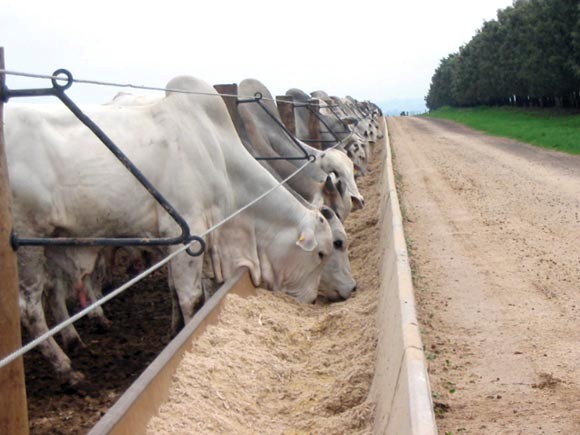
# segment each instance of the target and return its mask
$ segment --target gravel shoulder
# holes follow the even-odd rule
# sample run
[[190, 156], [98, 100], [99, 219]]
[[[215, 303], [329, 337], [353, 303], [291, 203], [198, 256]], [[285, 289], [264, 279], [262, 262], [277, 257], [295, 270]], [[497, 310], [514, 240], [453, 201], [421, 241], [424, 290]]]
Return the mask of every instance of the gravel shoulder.
[[387, 118], [405, 221], [419, 312], [440, 433], [488, 433], [531, 434], [580, 433], [580, 157], [543, 150], [509, 140], [485, 135], [449, 121], [402, 117]]

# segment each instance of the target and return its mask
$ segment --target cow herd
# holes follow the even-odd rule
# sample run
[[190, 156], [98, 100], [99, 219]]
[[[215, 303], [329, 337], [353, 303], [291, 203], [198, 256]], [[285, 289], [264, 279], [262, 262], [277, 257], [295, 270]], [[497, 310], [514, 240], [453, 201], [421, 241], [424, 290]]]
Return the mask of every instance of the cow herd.
[[[320, 90], [309, 95], [297, 89], [288, 90], [286, 100], [294, 100], [295, 137], [284, 126], [276, 104], [266, 86], [250, 78], [239, 83], [237, 104], [228, 105], [215, 89], [199, 79], [182, 76], [168, 82], [166, 95], [152, 98], [122, 93], [105, 105], [82, 107], [84, 111], [121, 149], [182, 216], [193, 234], [205, 234], [205, 250], [202, 256], [176, 255], [168, 264], [168, 285], [173, 302], [173, 331], [189, 321], [211, 292], [242, 266], [248, 268], [254, 285], [288, 294], [308, 304], [320, 296], [332, 301], [347, 299], [357, 289], [348, 258], [348, 242], [343, 223], [351, 211], [364, 207], [364, 200], [357, 187], [355, 177], [366, 173], [373, 146], [381, 134], [377, 120], [381, 113], [375, 104], [330, 96]], [[15, 232], [20, 235], [44, 237], [171, 237], [180, 231], [178, 225], [99, 140], [63, 106], [25, 105], [10, 102], [5, 108], [5, 138], [10, 186], [12, 191]], [[48, 330], [45, 313], [46, 308], [57, 322], [68, 318], [67, 299], [74, 298], [82, 305], [97, 300], [110, 277], [116, 247], [23, 247], [18, 250], [21, 320], [29, 335], [36, 338]], [[63, 381], [74, 387], [85, 377], [73, 368], [69, 357], [52, 337], [40, 343], [40, 349]], [[146, 268], [152, 248], [128, 247], [129, 264], [139, 270]], [[61, 331], [64, 350], [83, 343], [73, 325]], [[313, 123], [310, 107], [315, 102], [319, 112], [314, 124], [319, 134], [318, 147], [308, 145]], [[110, 323], [100, 308], [91, 315], [104, 328]], [[230, 219], [226, 219], [269, 190], [269, 194]], [[155, 250], [167, 254], [177, 251], [178, 245]], [[275, 186], [304, 166], [303, 170], [280, 187]], [[242, 97], [261, 95], [252, 101]], [[296, 159], [306, 152], [308, 160]]]

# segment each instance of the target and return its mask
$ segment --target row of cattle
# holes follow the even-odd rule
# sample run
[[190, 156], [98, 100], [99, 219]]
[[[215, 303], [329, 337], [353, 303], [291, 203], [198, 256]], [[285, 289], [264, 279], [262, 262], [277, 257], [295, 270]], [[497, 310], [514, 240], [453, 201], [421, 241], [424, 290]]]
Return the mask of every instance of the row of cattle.
[[[363, 174], [380, 131], [377, 119], [381, 111], [372, 103], [332, 97], [320, 91], [311, 96], [294, 88], [287, 93], [295, 102], [295, 136], [307, 140], [312, 127], [312, 114], [307, 105], [315, 101], [319, 104], [319, 149], [290, 136], [281, 121], [275, 102], [265, 85], [251, 78], [240, 83], [238, 104], [228, 105], [212, 87], [198, 79], [182, 76], [169, 81], [167, 88], [186, 92], [167, 91], [165, 95], [153, 98], [122, 93], [106, 104], [82, 109], [106, 133], [184, 218], [193, 234], [202, 234], [296, 171], [305, 161], [278, 159], [309, 154], [313, 162], [291, 180], [205, 236], [206, 250], [199, 258], [180, 253], [168, 263], [168, 281], [173, 303], [173, 331], [192, 318], [211, 288], [223, 283], [238, 267], [248, 267], [254, 285], [286, 293], [308, 304], [320, 295], [332, 301], [347, 299], [356, 288], [348, 257], [347, 238], [343, 223], [351, 211], [364, 207], [364, 200], [356, 185], [355, 174]], [[170, 237], [180, 232], [177, 224], [98, 139], [63, 106], [25, 105], [10, 102], [5, 108], [5, 140], [16, 234], [25, 236], [54, 237]], [[109, 247], [45, 247], [23, 247], [18, 250], [21, 319], [31, 338], [47, 332], [44, 305], [58, 322], [69, 318], [66, 299], [74, 296], [82, 304], [95, 301], [110, 278], [116, 250]], [[84, 378], [53, 338], [41, 342], [40, 349], [62, 380], [73, 386]], [[130, 264], [142, 270], [150, 250], [128, 248]], [[64, 349], [83, 343], [73, 325], [61, 331]], [[90, 315], [106, 328], [109, 322], [100, 307]], [[262, 95], [261, 101], [243, 102], [243, 96]], [[166, 254], [176, 251], [178, 246], [159, 249]]]

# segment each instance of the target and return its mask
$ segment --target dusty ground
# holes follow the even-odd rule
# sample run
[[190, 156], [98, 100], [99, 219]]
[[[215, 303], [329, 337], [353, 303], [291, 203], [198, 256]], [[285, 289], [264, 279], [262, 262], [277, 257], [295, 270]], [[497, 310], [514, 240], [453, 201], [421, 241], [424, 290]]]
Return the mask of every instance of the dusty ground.
[[[102, 333], [86, 318], [78, 321], [75, 325], [87, 347], [69, 354], [76, 369], [82, 371], [87, 377], [84, 390], [75, 391], [62, 387], [48, 364], [36, 349], [24, 356], [30, 431], [31, 435], [83, 434], [87, 432], [130, 385], [170, 340], [171, 304], [165, 273], [158, 271], [121, 295], [103, 306], [105, 313], [113, 323], [110, 331]], [[121, 264], [116, 271], [115, 282], [119, 285], [127, 281], [128, 276], [121, 272], [125, 267]]]
[[580, 158], [534, 148], [508, 140], [486, 136], [450, 122], [416, 118], [389, 118], [388, 122], [405, 217], [405, 229], [410, 250], [419, 312], [440, 434], [580, 434]]

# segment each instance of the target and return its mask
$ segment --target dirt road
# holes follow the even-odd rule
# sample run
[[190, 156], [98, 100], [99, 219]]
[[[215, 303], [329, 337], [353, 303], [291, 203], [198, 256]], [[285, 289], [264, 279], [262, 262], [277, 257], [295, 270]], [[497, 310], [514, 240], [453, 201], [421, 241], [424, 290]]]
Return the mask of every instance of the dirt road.
[[389, 118], [388, 123], [405, 219], [405, 229], [410, 250], [419, 312], [440, 434], [580, 434], [580, 158], [538, 149], [512, 141], [484, 135], [450, 122], [417, 118]]

